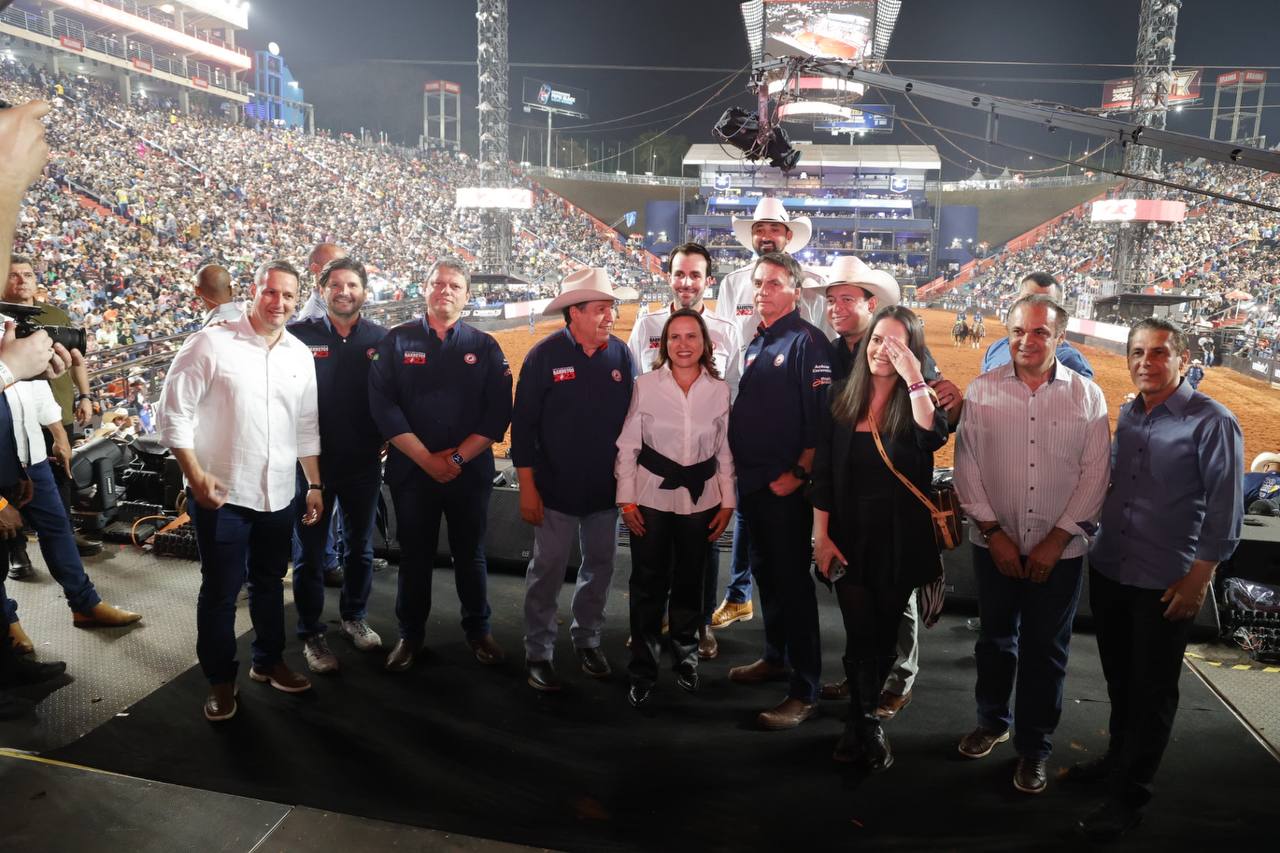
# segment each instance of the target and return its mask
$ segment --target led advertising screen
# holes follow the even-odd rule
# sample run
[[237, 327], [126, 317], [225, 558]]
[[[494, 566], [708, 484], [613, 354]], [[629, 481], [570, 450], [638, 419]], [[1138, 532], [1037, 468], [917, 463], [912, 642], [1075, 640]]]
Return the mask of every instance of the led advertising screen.
[[545, 109], [586, 117], [588, 112], [589, 98], [589, 91], [533, 78], [525, 77], [523, 83], [523, 104], [530, 107]]
[[794, 0], [765, 0], [765, 52], [775, 56], [802, 55], [860, 61], [869, 49], [874, 33], [873, 28], [876, 4], [873, 0], [809, 0], [805, 3]]
[[[1192, 103], [1199, 100], [1201, 96], [1200, 89], [1203, 69], [1199, 68], [1174, 69], [1167, 97], [1167, 105], [1172, 105]], [[1103, 86], [1102, 110], [1125, 110], [1133, 108], [1135, 83], [1133, 77], [1116, 80], [1106, 81]]]

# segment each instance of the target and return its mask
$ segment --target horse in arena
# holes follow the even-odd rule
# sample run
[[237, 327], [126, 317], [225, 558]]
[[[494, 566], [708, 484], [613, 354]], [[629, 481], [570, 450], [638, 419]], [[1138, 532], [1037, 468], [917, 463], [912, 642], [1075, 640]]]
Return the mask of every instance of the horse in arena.
[[985, 337], [985, 325], [980, 315], [976, 320], [974, 325], [968, 331], [969, 340], [971, 347], [976, 349], [980, 347], [982, 342]]
[[969, 338], [970, 330], [965, 320], [961, 319], [957, 319], [951, 330], [954, 345], [957, 349]]

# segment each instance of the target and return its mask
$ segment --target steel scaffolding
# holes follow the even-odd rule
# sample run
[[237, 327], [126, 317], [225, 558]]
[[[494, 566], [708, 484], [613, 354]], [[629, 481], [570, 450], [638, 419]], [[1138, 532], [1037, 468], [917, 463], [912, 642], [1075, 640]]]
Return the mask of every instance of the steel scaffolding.
[[[507, 0], [477, 0], [478, 98], [479, 135], [478, 166], [482, 186], [505, 187], [510, 185], [508, 146], [508, 27]], [[483, 234], [479, 266], [481, 271], [488, 273], [509, 273], [511, 250], [510, 216], [508, 210], [486, 210], [482, 212]]]
[[[1177, 20], [1182, 0], [1142, 0], [1139, 18], [1131, 122], [1149, 128], [1163, 130], [1166, 124], [1167, 100], [1174, 76], [1173, 69]], [[1114, 271], [1119, 292], [1138, 292], [1148, 283], [1149, 273], [1145, 261], [1145, 244], [1151, 228], [1145, 223], [1124, 224], [1117, 231]], [[1141, 176], [1159, 176], [1163, 153], [1159, 147], [1125, 142], [1124, 172]], [[1129, 180], [1122, 193], [1125, 198], [1139, 198], [1147, 193], [1147, 185], [1140, 181]]]

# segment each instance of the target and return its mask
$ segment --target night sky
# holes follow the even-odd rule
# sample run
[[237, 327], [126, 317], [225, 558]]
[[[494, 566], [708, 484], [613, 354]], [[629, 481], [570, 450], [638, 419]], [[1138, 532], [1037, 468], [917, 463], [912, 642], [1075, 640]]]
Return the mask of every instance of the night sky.
[[[253, 5], [246, 43], [254, 47], [274, 39], [316, 110], [317, 124], [337, 130], [381, 129], [398, 141], [414, 142], [421, 130], [423, 80], [445, 78], [463, 85], [463, 146], [475, 148], [475, 0], [261, 0]], [[545, 129], [544, 116], [519, 111], [521, 78], [530, 76], [591, 90], [591, 124], [655, 107], [708, 85], [748, 62], [745, 36], [736, 0], [647, 0], [643, 2], [587, 2], [583, 0], [509, 0], [511, 155], [519, 160], [529, 127], [530, 160]], [[893, 72], [985, 92], [1086, 106], [1099, 104], [1102, 80], [1127, 76], [1126, 68], [1099, 66], [1133, 62], [1139, 3], [1135, 0], [1073, 0], [1069, 2], [904, 0], [888, 56]], [[1280, 32], [1280, 4], [1274, 0], [1234, 0], [1228, 4], [1188, 0], [1179, 14], [1176, 66], [1266, 67], [1275, 61], [1274, 40]], [[1029, 170], [1054, 165], [977, 141], [954, 137], [968, 155], [943, 142], [928, 128], [914, 127], [925, 141], [938, 145], [949, 179], [971, 169], [970, 156]], [[597, 149], [604, 139], [610, 150], [645, 131], [665, 129], [711, 94], [702, 95], [633, 119], [577, 132]], [[710, 126], [728, 105], [754, 106], [743, 77], [732, 82], [716, 102], [671, 131], [693, 142], [711, 141]], [[1009, 122], [1001, 130], [1002, 137], [1022, 146], [1053, 153], [1077, 152], [1090, 141], [1072, 134], [1045, 135], [1043, 131]], [[985, 120], [967, 111], [916, 98], [916, 103], [933, 123], [981, 134]], [[1169, 129], [1207, 135], [1213, 88], [1205, 84], [1202, 104], [1170, 116]], [[518, 63], [673, 66], [714, 70], [685, 72], [518, 67]], [[1264, 110], [1263, 131], [1274, 145], [1280, 135], [1280, 71], [1267, 92], [1277, 108]], [[954, 64], [911, 60], [1012, 60], [1078, 64], [1082, 67]], [[787, 125], [793, 138], [832, 143], [844, 141], [802, 125]], [[868, 142], [917, 143], [902, 126], [891, 135], [864, 138]], [[865, 101], [896, 103], [899, 117], [919, 119], [910, 105], [872, 93]], [[436, 64], [379, 64], [378, 59], [414, 60]], [[569, 134], [575, 121], [556, 121]]]

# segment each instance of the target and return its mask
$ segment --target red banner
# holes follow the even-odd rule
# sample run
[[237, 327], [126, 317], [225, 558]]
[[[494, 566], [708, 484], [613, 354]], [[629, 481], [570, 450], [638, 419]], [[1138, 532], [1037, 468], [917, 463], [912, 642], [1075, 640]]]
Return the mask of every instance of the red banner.
[[195, 87], [203, 89], [209, 89], [209, 83], [206, 79], [198, 77], [191, 77], [191, 82]]
[[153, 66], [151, 62], [147, 60], [135, 57], [131, 61], [134, 67], [139, 70], [146, 72], [150, 72], [153, 70]]
[[454, 82], [442, 80], [435, 80], [433, 81], [427, 81], [424, 85], [424, 92], [443, 92], [447, 94], [460, 94], [461, 90], [460, 84]]
[[1258, 85], [1265, 84], [1267, 77], [1266, 72], [1261, 70], [1235, 70], [1218, 75], [1216, 82], [1218, 87], [1235, 86], [1242, 82], [1246, 85]]
[[[1201, 96], [1200, 89], [1203, 69], [1198, 68], [1174, 69], [1166, 100], [1167, 105], [1185, 104], [1199, 100]], [[1101, 108], [1105, 110], [1125, 110], [1133, 108], [1135, 96], [1135, 82], [1132, 77], [1104, 82]]]
[[84, 43], [79, 39], [69, 36], [59, 36], [59, 42], [61, 46], [67, 49], [79, 52], [84, 52]]

